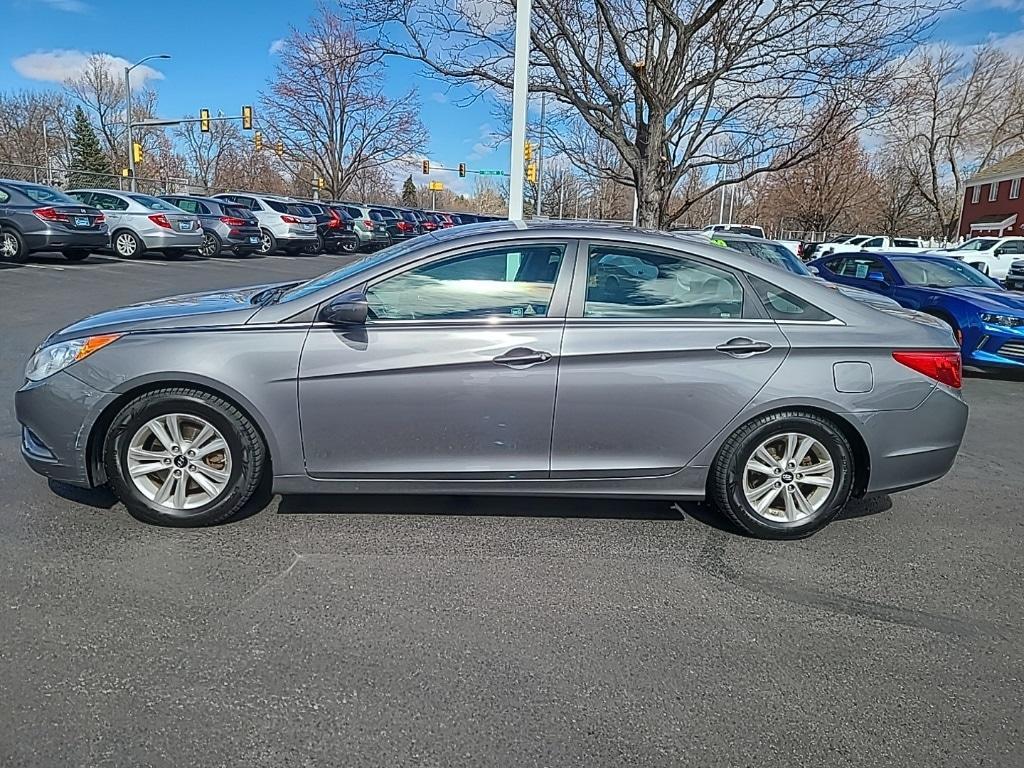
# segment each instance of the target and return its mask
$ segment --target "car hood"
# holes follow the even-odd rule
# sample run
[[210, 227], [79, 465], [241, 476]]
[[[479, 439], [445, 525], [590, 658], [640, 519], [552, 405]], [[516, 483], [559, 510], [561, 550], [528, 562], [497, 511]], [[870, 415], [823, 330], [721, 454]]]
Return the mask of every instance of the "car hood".
[[255, 286], [174, 296], [109, 310], [87, 317], [54, 333], [47, 341], [60, 341], [99, 333], [130, 332], [182, 328], [211, 327], [245, 324], [260, 307], [252, 302], [253, 297], [261, 291], [283, 284], [264, 284]]
[[1016, 313], [1024, 313], [1024, 299], [1021, 295], [997, 288], [979, 287], [961, 287], [934, 289], [927, 289], [938, 295], [952, 296], [969, 302], [983, 309], [998, 311], [1010, 310]]

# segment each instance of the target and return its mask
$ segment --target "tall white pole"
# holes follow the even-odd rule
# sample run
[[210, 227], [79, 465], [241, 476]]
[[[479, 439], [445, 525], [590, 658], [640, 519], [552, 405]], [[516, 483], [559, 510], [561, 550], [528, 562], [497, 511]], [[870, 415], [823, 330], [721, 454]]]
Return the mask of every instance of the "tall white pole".
[[516, 0], [516, 19], [513, 86], [511, 148], [509, 199], [509, 220], [518, 220], [523, 218], [523, 207], [526, 125], [527, 121], [531, 7], [531, 0]]
[[130, 188], [133, 192], [137, 190], [135, 176], [134, 150], [132, 124], [132, 104], [131, 95], [130, 72], [135, 67], [125, 67], [125, 73], [126, 105], [126, 117], [127, 139], [128, 161]]
[[46, 171], [46, 184], [52, 187], [53, 183], [49, 151], [48, 130], [46, 121], [44, 118], [42, 125], [43, 150], [44, 154]]
[[634, 187], [634, 196], [632, 214], [632, 225], [636, 226], [638, 222], [638, 204], [639, 206], [638, 193], [636, 187]]
[[725, 189], [724, 185], [721, 189], [720, 202], [719, 219], [718, 223], [723, 225], [724, 221], [724, 213], [725, 193]]

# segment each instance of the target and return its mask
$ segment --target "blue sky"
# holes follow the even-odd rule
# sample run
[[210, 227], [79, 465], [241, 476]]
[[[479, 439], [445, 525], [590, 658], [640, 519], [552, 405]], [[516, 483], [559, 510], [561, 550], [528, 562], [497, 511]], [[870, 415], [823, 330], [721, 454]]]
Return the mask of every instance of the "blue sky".
[[[315, 0], [179, 0], [169, 3], [117, 0], [0, 0], [0, 24], [3, 28], [5, 44], [0, 56], [0, 90], [57, 88], [60, 77], [71, 73], [89, 53], [99, 52], [133, 61], [153, 53], [171, 53], [172, 60], [152, 62], [154, 69], [149, 83], [159, 91], [162, 116], [175, 117], [206, 107], [235, 114], [242, 103], [255, 103], [275, 65], [274, 42], [286, 36], [291, 24], [301, 29], [315, 8]], [[493, 117], [485, 102], [461, 108], [451, 103], [460, 92], [445, 93], [444, 85], [421, 76], [410, 62], [393, 62], [383, 91], [396, 94], [415, 84], [421, 93], [423, 119], [431, 132], [429, 155], [434, 161], [450, 165], [466, 162], [473, 168], [508, 168], [507, 150], [495, 152], [487, 147]], [[993, 38], [1019, 53], [1024, 53], [1024, 0], [969, 0], [963, 10], [948, 14], [935, 29], [934, 39], [968, 47]]]

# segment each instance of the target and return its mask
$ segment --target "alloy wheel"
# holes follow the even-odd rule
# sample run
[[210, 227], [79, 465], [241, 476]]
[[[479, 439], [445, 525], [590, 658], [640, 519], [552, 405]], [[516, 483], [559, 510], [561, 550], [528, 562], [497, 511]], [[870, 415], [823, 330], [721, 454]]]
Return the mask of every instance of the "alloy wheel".
[[207, 257], [212, 256], [216, 249], [216, 245], [212, 235], [209, 232], [204, 234], [203, 242], [199, 249], [200, 256]]
[[261, 232], [261, 241], [260, 254], [269, 254], [271, 250], [272, 246], [271, 236], [265, 232]]
[[134, 255], [137, 245], [134, 237], [128, 233], [122, 233], [117, 238], [115, 242], [116, 249], [119, 255], [128, 257]]
[[128, 474], [138, 491], [155, 504], [174, 510], [191, 510], [207, 505], [219, 498], [228, 488], [232, 467], [231, 451], [221, 432], [209, 422], [195, 414], [165, 414], [150, 420], [137, 431], [128, 446], [126, 459]]
[[2, 240], [0, 240], [0, 256], [7, 258], [12, 258], [17, 255], [19, 246], [16, 238], [11, 232], [5, 232], [2, 236]]
[[801, 521], [817, 513], [829, 498], [836, 480], [834, 463], [828, 451], [820, 441], [805, 434], [792, 432], [772, 436], [760, 444], [753, 452], [744, 467], [742, 485], [744, 496], [757, 515], [770, 521], [788, 523]]

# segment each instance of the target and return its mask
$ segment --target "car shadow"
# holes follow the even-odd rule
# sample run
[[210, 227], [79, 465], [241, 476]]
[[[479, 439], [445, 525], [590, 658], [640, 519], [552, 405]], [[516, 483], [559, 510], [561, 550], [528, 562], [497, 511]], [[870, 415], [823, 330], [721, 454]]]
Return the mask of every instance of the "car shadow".
[[964, 377], [970, 379], [1013, 382], [1024, 382], [1024, 370], [1009, 369], [1005, 370], [999, 369], [981, 369], [965, 366], [963, 370]]

